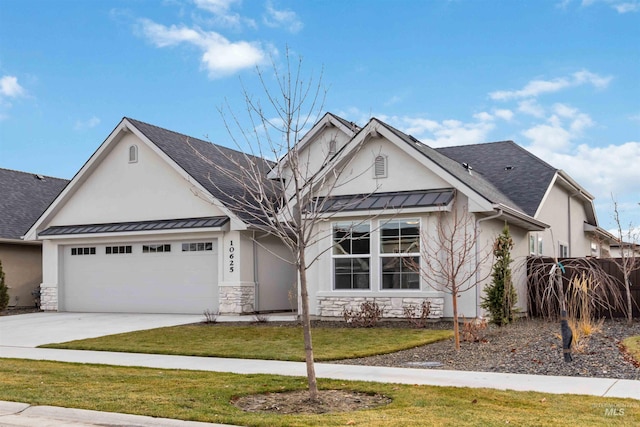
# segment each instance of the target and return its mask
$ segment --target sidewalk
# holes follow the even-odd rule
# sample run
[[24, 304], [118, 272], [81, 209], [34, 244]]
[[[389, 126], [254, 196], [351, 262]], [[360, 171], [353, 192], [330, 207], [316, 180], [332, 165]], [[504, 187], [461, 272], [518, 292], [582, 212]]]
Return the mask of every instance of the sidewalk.
[[135, 415], [104, 412], [66, 408], [47, 406], [32, 406], [23, 403], [7, 402], [0, 401], [0, 426], [5, 427], [135, 427], [234, 427], [229, 425], [195, 422]]
[[[640, 381], [599, 378], [545, 376], [480, 372], [437, 370], [345, 365], [322, 363], [315, 363], [317, 378], [382, 382], [391, 383], [482, 388], [490, 388], [503, 390], [530, 391], [558, 394], [573, 394], [640, 399]], [[306, 368], [304, 362], [177, 356], [146, 354], [49, 349], [2, 346], [0, 350], [0, 358], [13, 358], [70, 362], [173, 369], [195, 370], [249, 374], [259, 373], [292, 376], [306, 376]]]

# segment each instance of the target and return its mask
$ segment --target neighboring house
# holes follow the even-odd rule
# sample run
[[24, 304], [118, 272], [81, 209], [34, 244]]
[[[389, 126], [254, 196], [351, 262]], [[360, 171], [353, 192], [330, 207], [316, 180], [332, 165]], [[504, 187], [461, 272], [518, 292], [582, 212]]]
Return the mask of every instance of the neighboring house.
[[[524, 261], [528, 255], [589, 256], [599, 254], [598, 234], [603, 231], [597, 225], [592, 196], [564, 172], [555, 169], [511, 141], [434, 149], [375, 118], [361, 128], [327, 113], [298, 144], [299, 157], [329, 177], [333, 167], [343, 171], [338, 181], [330, 195], [319, 193], [314, 196], [329, 198], [321, 205], [328, 218], [318, 231], [326, 237], [309, 250], [308, 258], [319, 256], [319, 260], [309, 271], [311, 313], [321, 316], [340, 316], [345, 308], [357, 309], [364, 299], [373, 300], [383, 307], [387, 316], [402, 317], [406, 306], [418, 306], [425, 298], [431, 302], [432, 316], [452, 317], [451, 298], [408, 266], [407, 259], [422, 263], [426, 239], [433, 240], [440, 218], [446, 221], [455, 202], [472, 215], [478, 228], [478, 260], [489, 249], [506, 222], [516, 245], [511, 253], [516, 261], [513, 266], [520, 307], [526, 308]], [[460, 314], [470, 318], [481, 315], [480, 305], [484, 281], [475, 289], [461, 295], [458, 305]], [[286, 156], [271, 175], [286, 179], [291, 176]], [[488, 275], [491, 267], [490, 262], [483, 266], [478, 278]]]
[[636, 258], [640, 259], [640, 244], [624, 242], [621, 245], [616, 238], [615, 243], [611, 243], [610, 248], [610, 258], [620, 258], [624, 252], [625, 257], [632, 258]]
[[[357, 308], [365, 299], [378, 301], [389, 317], [403, 317], [403, 308], [430, 300], [433, 317], [451, 317], [451, 298], [407, 266], [407, 259], [420, 263], [425, 249], [422, 238], [433, 236], [440, 220], [446, 221], [453, 207], [469, 212], [478, 228], [477, 258], [487, 252], [506, 222], [514, 239], [514, 273], [521, 307], [526, 307], [523, 261], [531, 254], [553, 256], [598, 256], [602, 231], [597, 225], [592, 196], [561, 170], [557, 170], [511, 141], [435, 149], [373, 117], [363, 128], [328, 112], [295, 146], [309, 176], [324, 176], [323, 182], [337, 181], [329, 195], [314, 187], [310, 193], [326, 219], [317, 229], [318, 242], [308, 248], [308, 259], [319, 258], [308, 271], [311, 315], [342, 316], [344, 308]], [[242, 188], [235, 188], [204, 159], [232, 169], [227, 157], [237, 152], [125, 117], [26, 235], [27, 240], [43, 240], [42, 308], [61, 311], [170, 312], [201, 313], [206, 309], [228, 313], [297, 309], [296, 271], [289, 262], [293, 255], [276, 239], [265, 236], [251, 220], [233, 209], [234, 195], [242, 197]], [[269, 178], [286, 183], [291, 174], [289, 156], [285, 156], [276, 164], [255, 158], [251, 159]], [[469, 318], [483, 314], [479, 308], [485, 282], [460, 297], [459, 313]], [[486, 262], [477, 278], [488, 276], [492, 262]]]
[[[292, 265], [283, 261], [290, 256], [280, 242], [256, 232], [249, 223], [225, 206], [225, 197], [213, 183], [224, 185], [227, 195], [242, 194], [241, 189], [231, 187], [203, 160], [203, 156], [217, 162], [224, 162], [224, 155], [233, 154], [231, 150], [131, 119], [124, 118], [28, 232], [25, 239], [43, 242], [43, 278], [41, 288], [41, 302], [43, 310], [98, 312], [203, 313], [206, 309], [213, 312], [240, 313], [296, 309], [296, 276]], [[253, 159], [266, 169], [270, 164], [260, 159]]]
[[41, 242], [35, 241], [24, 241], [22, 237], [69, 181], [61, 179], [0, 168], [0, 257], [5, 275], [5, 281], [9, 289], [9, 307], [33, 307], [38, 293], [38, 289], [42, 279], [42, 253]]

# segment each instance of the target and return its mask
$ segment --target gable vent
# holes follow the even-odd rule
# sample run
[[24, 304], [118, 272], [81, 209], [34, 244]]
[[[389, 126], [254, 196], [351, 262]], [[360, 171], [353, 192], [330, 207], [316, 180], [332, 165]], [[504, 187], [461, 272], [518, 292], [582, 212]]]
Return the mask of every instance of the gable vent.
[[335, 139], [333, 139], [329, 141], [329, 148], [328, 152], [329, 156], [331, 156], [335, 154], [337, 150], [337, 144]]
[[387, 176], [387, 158], [384, 156], [380, 155], [375, 158], [374, 167], [374, 177], [377, 178], [383, 178]]
[[131, 145], [129, 148], [129, 163], [136, 163], [138, 160], [138, 147], [135, 145]]

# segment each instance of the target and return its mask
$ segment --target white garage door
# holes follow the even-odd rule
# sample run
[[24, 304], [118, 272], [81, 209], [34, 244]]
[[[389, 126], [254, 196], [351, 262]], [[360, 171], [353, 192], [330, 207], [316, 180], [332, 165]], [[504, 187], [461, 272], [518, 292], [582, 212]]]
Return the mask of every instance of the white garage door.
[[170, 313], [184, 313], [201, 314], [207, 309], [214, 311], [218, 308], [217, 267], [217, 241], [213, 239], [206, 241], [173, 241], [146, 243], [118, 243], [98, 245], [77, 245], [64, 247], [62, 281], [60, 289], [60, 309], [64, 311], [89, 312]]

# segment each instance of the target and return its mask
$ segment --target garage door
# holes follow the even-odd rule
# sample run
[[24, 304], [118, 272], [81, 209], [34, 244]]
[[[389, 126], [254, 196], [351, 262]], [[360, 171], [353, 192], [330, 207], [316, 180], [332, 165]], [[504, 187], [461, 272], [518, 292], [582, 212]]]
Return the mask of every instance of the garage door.
[[117, 243], [98, 245], [77, 245], [64, 247], [63, 267], [60, 290], [60, 309], [64, 311], [91, 312], [180, 313], [202, 314], [205, 309], [216, 311], [218, 306], [217, 265], [217, 241], [213, 239], [205, 241], [173, 241], [146, 243]]

